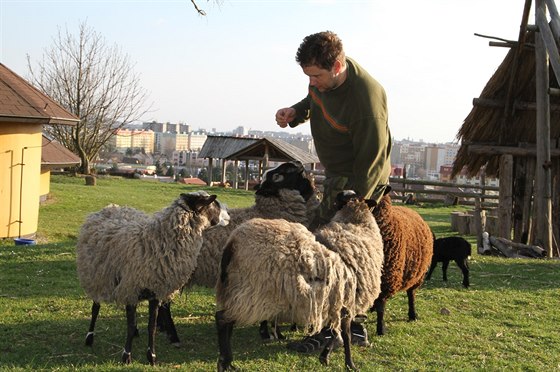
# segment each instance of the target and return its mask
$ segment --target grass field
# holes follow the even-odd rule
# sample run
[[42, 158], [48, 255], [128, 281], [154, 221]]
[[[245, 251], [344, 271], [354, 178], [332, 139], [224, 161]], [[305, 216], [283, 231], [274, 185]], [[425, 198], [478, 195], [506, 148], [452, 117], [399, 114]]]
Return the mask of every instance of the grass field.
[[[173, 311], [182, 346], [176, 349], [160, 334], [157, 339], [158, 366], [150, 367], [145, 359], [147, 318], [147, 304], [139, 306], [140, 337], [134, 340], [132, 365], [124, 366], [119, 363], [126, 333], [125, 311], [113, 305], [103, 305], [96, 329], [96, 340], [92, 349], [84, 345], [91, 303], [80, 288], [75, 269], [75, 244], [78, 231], [86, 215], [111, 203], [134, 206], [147, 212], [154, 212], [166, 206], [182, 192], [199, 189], [199, 187], [114, 178], [99, 178], [96, 186], [85, 186], [84, 179], [53, 175], [50, 200], [41, 207], [36, 246], [14, 246], [12, 239], [0, 241], [0, 370], [114, 371], [119, 370], [158, 370], [212, 371], [216, 369], [217, 339], [214, 321], [214, 292], [210, 288], [194, 287], [175, 300]], [[454, 263], [450, 264], [448, 284], [441, 281], [441, 266], [417, 293], [418, 322], [408, 323], [406, 297], [402, 292], [388, 302], [386, 318], [387, 336], [375, 337], [375, 315], [371, 314], [366, 325], [370, 335], [371, 347], [353, 347], [354, 362], [361, 371], [560, 371], [560, 260], [507, 259], [477, 255], [473, 246], [470, 289], [462, 289], [460, 272]], [[256, 326], [234, 329], [233, 340], [235, 364], [245, 371], [293, 371], [344, 370], [343, 350], [335, 351], [328, 368], [321, 366], [316, 355], [300, 355], [286, 350], [285, 342], [261, 343]], [[449, 214], [458, 207], [416, 208], [438, 236], [450, 235]], [[253, 192], [208, 188], [231, 207], [249, 206], [253, 203]], [[301, 333], [285, 332], [290, 339], [302, 337]]]

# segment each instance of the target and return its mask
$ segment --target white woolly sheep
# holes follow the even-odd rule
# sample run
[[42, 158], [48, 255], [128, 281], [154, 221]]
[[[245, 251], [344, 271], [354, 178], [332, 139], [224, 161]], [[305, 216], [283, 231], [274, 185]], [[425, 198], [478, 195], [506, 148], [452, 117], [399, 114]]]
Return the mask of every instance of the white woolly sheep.
[[381, 283], [381, 293], [375, 301], [371, 311], [375, 310], [377, 314], [377, 335], [385, 335], [384, 314], [387, 300], [400, 291], [406, 291], [408, 299], [408, 317], [410, 321], [417, 320], [417, 314], [415, 308], [415, 291], [422, 284], [433, 254], [433, 235], [428, 225], [417, 212], [408, 207], [392, 205], [388, 188], [373, 213], [380, 229], [384, 244], [384, 262]]
[[[331, 221], [313, 234], [303, 225], [282, 220], [251, 219], [234, 230], [225, 247], [221, 263], [221, 273], [216, 288], [217, 304], [216, 321], [218, 332], [219, 350], [218, 371], [232, 369], [231, 337], [234, 324], [249, 325], [268, 319], [278, 319], [308, 326], [310, 333], [317, 333], [327, 324], [337, 334], [342, 333], [347, 368], [355, 369], [350, 352], [350, 322], [355, 315], [366, 312], [380, 292], [380, 281], [383, 258], [383, 245], [379, 229], [366, 202], [353, 197], [336, 214]], [[326, 365], [335, 341], [333, 336], [321, 353], [320, 362]]]
[[471, 244], [463, 238], [459, 236], [453, 236], [449, 237], [439, 238], [434, 240], [433, 255], [431, 265], [425, 279], [430, 280], [433, 271], [437, 265], [438, 262], [442, 262], [443, 281], [447, 281], [447, 269], [450, 261], [453, 260], [461, 270], [463, 275], [463, 279], [462, 283], [465, 288], [469, 288], [469, 272], [468, 259], [471, 254]]
[[[252, 207], [232, 209], [228, 210], [230, 217], [229, 225], [206, 230], [203, 234], [203, 243], [196, 268], [190, 279], [186, 281], [186, 286], [197, 285], [214, 288], [219, 275], [219, 266], [225, 244], [232, 231], [240, 224], [252, 218], [279, 219], [301, 223], [307, 226], [314, 209], [319, 205], [313, 186], [300, 162], [287, 162], [265, 172], [263, 180], [257, 187], [255, 195], [255, 203]], [[178, 343], [179, 339], [177, 334], [173, 332], [174, 328], [165, 326], [167, 322], [172, 322], [170, 315], [170, 304], [166, 303], [160, 308], [158, 322], [161, 331], [167, 331], [169, 339], [172, 343]], [[265, 321], [259, 331], [262, 339], [284, 338], [275, 326], [271, 335]]]
[[126, 306], [127, 324], [127, 337], [122, 357], [122, 362], [131, 363], [132, 338], [137, 333], [136, 322], [136, 305], [143, 300], [149, 300], [148, 346], [147, 357], [150, 364], [154, 365], [156, 361], [155, 348], [155, 324], [159, 305], [164, 301], [170, 301], [194, 270], [202, 242], [202, 233], [208, 226], [219, 224], [227, 224], [229, 217], [225, 209], [216, 199], [216, 195], [211, 196], [203, 192], [183, 194], [168, 207], [151, 217], [132, 208], [112, 205], [90, 215], [82, 226], [77, 244], [77, 271], [81, 285], [88, 296], [93, 300], [91, 321], [86, 340], [88, 347], [93, 344], [95, 323], [102, 302], [112, 302]]

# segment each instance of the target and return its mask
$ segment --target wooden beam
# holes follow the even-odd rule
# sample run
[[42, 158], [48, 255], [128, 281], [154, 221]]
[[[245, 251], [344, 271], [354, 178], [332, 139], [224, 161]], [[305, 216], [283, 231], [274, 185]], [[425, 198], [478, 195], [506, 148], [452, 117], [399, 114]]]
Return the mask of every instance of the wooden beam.
[[[537, 124], [536, 135], [537, 154], [536, 159], [536, 184], [535, 188], [536, 222], [536, 234], [534, 244], [542, 246], [547, 252], [547, 257], [552, 257], [552, 220], [550, 155], [550, 99], [548, 93], [550, 83], [547, 56], [548, 45], [545, 39], [547, 33], [542, 31], [546, 28], [551, 36], [544, 12], [545, 5], [543, 0], [536, 0], [535, 5], [537, 23], [542, 37], [537, 37], [535, 53], [536, 67], [536, 95], [537, 109], [536, 120]], [[560, 72], [560, 66], [556, 69], [553, 63], [553, 68], [557, 77]], [[560, 65], [560, 57], [556, 56], [558, 62]], [[556, 55], [559, 52], [556, 47]], [[552, 43], [556, 46], [553, 39]]]
[[549, 13], [551, 17], [550, 26], [556, 40], [560, 40], [560, 14], [559, 14], [555, 3], [554, 0], [545, 0]]
[[551, 65], [556, 78], [556, 80], [560, 82], [560, 54], [553, 34], [548, 23], [544, 9], [544, 5], [543, 7], [537, 7], [536, 12], [536, 22], [539, 28], [539, 33], [545, 46], [549, 56], [549, 61]]
[[511, 239], [512, 223], [513, 188], [513, 156], [508, 154], [501, 155], [499, 173], [500, 171], [500, 180], [499, 203], [498, 211], [499, 223], [499, 236], [507, 239]]
[[[527, 148], [523, 147], [506, 146], [488, 145], [482, 145], [470, 144], [467, 149], [468, 153], [493, 156], [500, 155], [509, 154], [515, 156], [524, 157], [529, 156], [533, 157], [537, 156], [537, 147], [531, 147]], [[550, 149], [550, 155], [554, 157], [560, 156], [560, 149]]]
[[[473, 105], [476, 106], [491, 108], [501, 108], [505, 107], [505, 100], [500, 100], [484, 98], [473, 98]], [[513, 105], [514, 111], [523, 110], [527, 111], [532, 110], [536, 110], [537, 106], [535, 102], [515, 101]], [[550, 105], [551, 111], [560, 112], [560, 105]], [[560, 90], [557, 89], [559, 96], [560, 94]]]

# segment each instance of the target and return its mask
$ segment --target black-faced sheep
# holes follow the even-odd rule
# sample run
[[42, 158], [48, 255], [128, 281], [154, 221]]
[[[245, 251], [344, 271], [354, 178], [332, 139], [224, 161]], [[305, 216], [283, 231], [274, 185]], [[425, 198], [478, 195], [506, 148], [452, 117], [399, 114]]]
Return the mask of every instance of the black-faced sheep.
[[387, 300], [400, 291], [406, 291], [408, 299], [408, 317], [410, 321], [418, 319], [415, 308], [415, 291], [422, 284], [433, 254], [433, 235], [428, 225], [416, 211], [404, 206], [392, 206], [390, 195], [386, 194], [382, 198], [373, 213], [380, 229], [384, 244], [384, 261], [381, 282], [381, 293], [374, 303], [373, 309], [377, 314], [377, 335], [385, 335], [384, 314]]
[[265, 172], [263, 180], [256, 188], [254, 205], [246, 208], [229, 209], [230, 222], [227, 226], [219, 227], [205, 231], [203, 235], [204, 240], [200, 255], [198, 259], [197, 266], [188, 284], [214, 288], [219, 275], [219, 266], [225, 244], [232, 231], [240, 224], [252, 218], [277, 219], [284, 219], [291, 222], [297, 222], [306, 225], [313, 210], [313, 206], [318, 205], [318, 201], [314, 197], [314, 190], [309, 179], [306, 175], [303, 166], [298, 162], [287, 162]]
[[[301, 162], [287, 162], [265, 172], [263, 180], [257, 187], [255, 195], [255, 203], [252, 207], [232, 209], [229, 210], [230, 220], [228, 225], [209, 229], [203, 232], [203, 243], [195, 271], [190, 279], [186, 281], [186, 286], [197, 285], [214, 288], [219, 276], [219, 266], [225, 244], [232, 231], [240, 224], [252, 218], [277, 219], [284, 219], [288, 221], [301, 223], [307, 226], [310, 221], [310, 217], [319, 203], [313, 186]], [[179, 339], [176, 333], [166, 327], [166, 322], [171, 322], [170, 307], [168, 303], [162, 306], [159, 313], [162, 319], [157, 318], [161, 330], [167, 331], [171, 343], [178, 343]], [[270, 334], [267, 325], [263, 323], [260, 330], [261, 339], [284, 338], [275, 327]]]
[[468, 259], [471, 254], [471, 244], [463, 238], [458, 236], [452, 236], [450, 237], [439, 238], [434, 240], [434, 244], [432, 262], [426, 277], [426, 280], [430, 280], [432, 273], [437, 265], [438, 262], [442, 262], [443, 280], [447, 282], [447, 269], [450, 261], [453, 260], [461, 270], [463, 275], [463, 279], [462, 283], [465, 288], [469, 287], [469, 272]]
[[112, 302], [126, 306], [127, 324], [127, 337], [122, 357], [122, 362], [131, 363], [132, 338], [137, 333], [136, 322], [136, 309], [139, 302], [147, 299], [149, 303], [148, 344], [147, 358], [151, 365], [155, 364], [155, 323], [159, 306], [162, 301], [170, 301], [190, 276], [194, 270], [202, 242], [202, 232], [211, 225], [227, 224], [229, 217], [225, 209], [216, 199], [215, 195], [211, 196], [204, 192], [183, 194], [168, 207], [151, 217], [132, 208], [112, 205], [90, 215], [82, 226], [77, 244], [77, 271], [81, 285], [88, 296], [93, 300], [91, 321], [86, 341], [87, 345], [93, 345], [93, 333], [101, 302]]
[[[341, 332], [345, 353], [345, 363], [348, 368], [355, 368], [350, 352], [350, 322], [355, 315], [367, 311], [379, 293], [383, 256], [382, 242], [378, 227], [366, 201], [354, 197], [336, 213], [331, 222], [312, 233], [303, 225], [282, 220], [251, 219], [234, 230], [225, 247], [221, 263], [221, 274], [216, 287], [217, 304], [216, 321], [220, 354], [218, 364], [218, 371], [232, 369], [231, 337], [234, 324], [247, 325], [274, 318], [307, 326], [311, 333], [319, 332], [324, 326], [330, 326], [337, 336]], [[320, 354], [320, 362], [328, 365], [328, 358], [337, 337], [332, 337]]]

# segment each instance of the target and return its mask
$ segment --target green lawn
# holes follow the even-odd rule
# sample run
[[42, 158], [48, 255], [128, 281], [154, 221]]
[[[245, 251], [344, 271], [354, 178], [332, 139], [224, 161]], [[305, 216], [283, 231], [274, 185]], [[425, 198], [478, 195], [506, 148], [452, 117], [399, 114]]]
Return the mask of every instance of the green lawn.
[[[212, 371], [216, 369], [217, 345], [214, 321], [214, 293], [212, 289], [196, 287], [187, 291], [174, 302], [173, 311], [182, 345], [179, 349], [169, 345], [163, 335], [157, 335], [158, 367], [150, 367], [145, 360], [147, 304], [139, 307], [140, 337], [133, 342], [133, 364], [125, 367], [119, 363], [126, 332], [125, 310], [112, 305], [103, 305], [97, 326], [95, 345], [91, 349], [84, 345], [91, 303], [80, 288], [75, 271], [75, 240], [86, 215], [111, 203], [133, 206], [151, 213], [168, 205], [182, 192], [201, 189], [190, 186], [114, 178], [99, 178], [96, 186], [86, 186], [83, 179], [53, 175], [50, 200], [41, 207], [37, 246], [15, 246], [10, 238], [0, 242], [0, 370], [159, 370]], [[375, 337], [375, 314], [366, 322], [371, 344], [369, 348], [353, 347], [355, 364], [363, 371], [493, 371], [497, 370], [534, 371], [560, 370], [560, 260], [507, 259], [474, 255], [471, 260], [471, 289], [461, 288], [461, 274], [454, 263], [450, 263], [448, 284], [441, 281], [441, 266], [436, 269], [431, 280], [417, 292], [418, 322], [408, 323], [406, 297], [402, 292], [388, 302], [386, 318], [387, 336]], [[330, 368], [321, 367], [317, 355], [300, 355], [286, 350], [285, 342], [261, 343], [256, 326], [233, 330], [233, 348], [236, 365], [246, 371], [292, 371], [343, 370], [343, 351], [338, 349], [332, 357]], [[449, 226], [449, 213], [458, 207], [416, 207], [438, 236], [452, 235]], [[233, 208], [253, 204], [253, 192], [216, 188], [204, 188]], [[301, 337], [301, 333], [285, 332], [290, 339]]]

